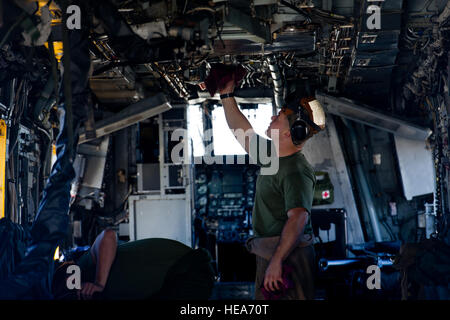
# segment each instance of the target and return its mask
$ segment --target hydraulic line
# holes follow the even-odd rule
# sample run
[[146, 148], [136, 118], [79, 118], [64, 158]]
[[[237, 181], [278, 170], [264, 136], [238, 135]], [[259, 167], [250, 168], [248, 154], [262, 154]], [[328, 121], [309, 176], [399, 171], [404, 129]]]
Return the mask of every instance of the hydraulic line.
[[273, 56], [268, 56], [267, 61], [273, 82], [274, 97], [275, 103], [278, 108], [282, 107], [284, 103], [283, 92], [283, 85], [280, 72], [279, 69], [276, 58]]

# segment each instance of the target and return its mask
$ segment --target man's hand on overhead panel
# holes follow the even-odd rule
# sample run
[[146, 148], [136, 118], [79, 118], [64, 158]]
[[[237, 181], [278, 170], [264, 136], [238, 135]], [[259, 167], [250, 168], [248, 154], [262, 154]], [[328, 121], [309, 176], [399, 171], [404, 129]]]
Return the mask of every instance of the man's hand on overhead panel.
[[234, 73], [229, 81], [227, 82], [224, 87], [220, 88], [218, 88], [219, 90], [219, 92], [222, 96], [222, 94], [226, 94], [234, 92], [235, 86], [235, 78]]

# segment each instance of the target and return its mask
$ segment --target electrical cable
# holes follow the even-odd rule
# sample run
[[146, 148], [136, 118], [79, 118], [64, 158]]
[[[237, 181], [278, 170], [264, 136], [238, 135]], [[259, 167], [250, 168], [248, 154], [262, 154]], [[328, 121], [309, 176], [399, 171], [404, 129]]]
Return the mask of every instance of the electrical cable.
[[[63, 52], [64, 50], [63, 59], [63, 66], [65, 71], [63, 75], [64, 87], [65, 109], [65, 113], [64, 120], [66, 125], [69, 154], [72, 152], [74, 139], [73, 125], [72, 102], [71, 74], [70, 72], [71, 68], [70, 47], [70, 41], [69, 34], [67, 28], [63, 28]], [[63, 23], [65, 24], [67, 20], [67, 15], [66, 11], [67, 7], [67, 0], [62, 0], [63, 16]]]
[[389, 225], [385, 220], [382, 220], [382, 223], [385, 228], [389, 234], [389, 237], [390, 235], [392, 241], [395, 241], [397, 238]]
[[299, 8], [293, 4], [288, 2], [284, 0], [281, 0], [280, 3], [281, 4], [295, 11], [304, 17], [306, 22], [304, 23], [307, 24], [311, 23], [312, 20], [310, 15], [306, 12], [303, 9]]
[[311, 15], [315, 17], [322, 19], [320, 20], [325, 20], [326, 22], [339, 24], [346, 23], [346, 24], [351, 23], [351, 20], [344, 16], [333, 14], [335, 13], [328, 12], [315, 8], [314, 7], [311, 11]]
[[[55, 57], [55, 53], [52, 34], [50, 34], [48, 41], [48, 48], [50, 53], [51, 65], [52, 73], [54, 80], [54, 93], [56, 100], [56, 105], [60, 104], [59, 103], [59, 99], [58, 84], [59, 81], [58, 70], [57, 62]], [[53, 0], [49, 0], [50, 3]]]
[[199, 7], [192, 9], [186, 12], [185, 14], [190, 14], [200, 11], [207, 11], [215, 14], [216, 12], [216, 10], [212, 8], [208, 7]]
[[0, 48], [2, 48], [4, 44], [5, 44], [13, 30], [27, 17], [27, 14], [24, 10], [17, 19], [11, 26], [6, 33], [0, 42]]
[[36, 125], [36, 128], [40, 131], [44, 133], [48, 138], [50, 142], [52, 141], [52, 137], [51, 136], [46, 130]]

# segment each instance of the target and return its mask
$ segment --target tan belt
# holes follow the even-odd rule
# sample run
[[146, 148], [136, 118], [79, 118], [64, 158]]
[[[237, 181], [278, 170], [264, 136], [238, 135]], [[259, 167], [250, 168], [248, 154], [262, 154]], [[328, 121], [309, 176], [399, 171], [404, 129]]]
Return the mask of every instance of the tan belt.
[[[273, 237], [252, 237], [247, 240], [245, 245], [248, 251], [253, 254], [257, 255], [267, 260], [270, 260], [274, 252], [278, 245], [280, 240], [280, 236], [275, 236]], [[301, 239], [297, 247], [301, 248], [309, 246], [314, 243], [314, 238], [313, 234], [303, 234]]]

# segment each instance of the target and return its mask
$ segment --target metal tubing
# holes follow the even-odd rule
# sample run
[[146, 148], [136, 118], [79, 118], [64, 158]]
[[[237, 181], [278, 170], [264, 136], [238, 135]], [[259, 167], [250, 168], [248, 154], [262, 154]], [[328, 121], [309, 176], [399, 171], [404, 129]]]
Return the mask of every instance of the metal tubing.
[[380, 242], [383, 240], [381, 234], [376, 208], [371, 195], [367, 179], [361, 164], [359, 157], [359, 152], [360, 152], [355, 131], [352, 124], [345, 119], [342, 119], [348, 130], [350, 137], [352, 149], [355, 159], [355, 164], [357, 176], [360, 185], [362, 190], [362, 195], [366, 205], [371, 223], [375, 239], [376, 242]]
[[319, 260], [319, 267], [320, 271], [325, 271], [330, 267], [338, 267], [352, 265], [360, 263], [362, 260], [357, 258], [349, 259], [330, 260], [323, 258]]
[[274, 97], [275, 103], [278, 108], [282, 107], [284, 103], [283, 94], [283, 86], [279, 69], [277, 63], [276, 59], [273, 57], [268, 57], [267, 61], [273, 82]]

